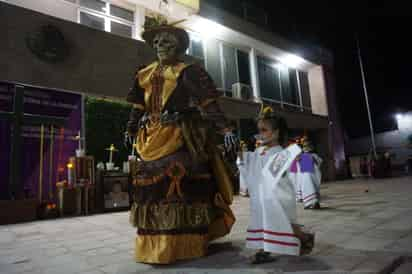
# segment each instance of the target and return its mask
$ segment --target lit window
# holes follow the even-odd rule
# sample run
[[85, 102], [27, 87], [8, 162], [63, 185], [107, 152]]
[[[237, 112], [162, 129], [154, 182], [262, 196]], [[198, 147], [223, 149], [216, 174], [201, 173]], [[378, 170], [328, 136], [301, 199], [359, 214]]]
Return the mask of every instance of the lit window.
[[262, 56], [257, 56], [258, 73], [261, 95], [264, 100], [274, 103], [278, 103], [294, 107], [302, 107], [301, 103], [301, 93], [304, 82], [300, 81], [299, 72], [295, 69], [289, 67], [283, 64]]
[[189, 32], [190, 42], [189, 48], [187, 53], [192, 56], [198, 59], [203, 63], [204, 61], [204, 51], [203, 42], [200, 36], [197, 35], [191, 32]]
[[274, 65], [272, 60], [265, 58], [266, 57], [257, 56], [258, 73], [260, 88], [261, 95], [263, 99], [270, 100], [276, 102], [281, 102], [281, 88], [279, 75], [279, 71], [278, 67]]
[[222, 44], [222, 55], [224, 82], [224, 87], [225, 91], [230, 93], [232, 89], [233, 84], [239, 82], [238, 72], [237, 61], [237, 57], [236, 48], [230, 46], [225, 44]]
[[79, 16], [79, 22], [84, 25], [97, 29], [106, 31], [118, 35], [126, 37], [133, 37], [134, 11], [123, 8], [102, 0], [79, 0], [79, 7], [80, 11]]

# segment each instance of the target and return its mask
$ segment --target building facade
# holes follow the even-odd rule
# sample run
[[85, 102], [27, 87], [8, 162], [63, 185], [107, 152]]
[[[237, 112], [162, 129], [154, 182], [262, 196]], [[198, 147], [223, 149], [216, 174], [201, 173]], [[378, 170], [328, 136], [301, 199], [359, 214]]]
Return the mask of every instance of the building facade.
[[[410, 111], [405, 113], [396, 115], [397, 125], [398, 130], [387, 131], [375, 134], [375, 141], [377, 153], [381, 157], [384, 153], [389, 153], [391, 158], [392, 167], [395, 173], [408, 173], [412, 172], [412, 112]], [[370, 136], [365, 137], [351, 139], [348, 143], [347, 148], [348, 156], [350, 160], [352, 174], [356, 176], [360, 175], [360, 162], [361, 158], [369, 158], [373, 155], [372, 144]]]
[[[169, 21], [185, 20], [179, 24], [190, 33], [190, 46], [187, 58], [200, 63], [205, 67], [224, 96], [220, 102], [228, 117], [238, 122], [242, 138], [247, 138], [254, 133], [253, 117], [259, 112], [261, 102], [271, 106], [286, 118], [292, 134], [308, 134], [325, 161], [324, 170], [326, 178], [331, 180], [346, 176], [345, 154], [342, 131], [336, 107], [333, 73], [333, 58], [327, 50], [311, 51], [264, 30], [251, 23], [217, 8], [204, 1], [179, 0], [5, 0], [0, 1], [0, 22], [7, 42], [0, 44], [0, 80], [9, 81], [76, 92], [83, 94], [123, 99], [131, 85], [136, 68], [155, 59], [154, 53], [141, 39], [140, 35], [145, 18], [158, 14], [168, 17]], [[53, 26], [59, 32], [57, 41], [46, 37], [44, 26]], [[46, 60], [49, 55], [62, 57], [55, 60]], [[32, 47], [33, 41], [42, 46]]]

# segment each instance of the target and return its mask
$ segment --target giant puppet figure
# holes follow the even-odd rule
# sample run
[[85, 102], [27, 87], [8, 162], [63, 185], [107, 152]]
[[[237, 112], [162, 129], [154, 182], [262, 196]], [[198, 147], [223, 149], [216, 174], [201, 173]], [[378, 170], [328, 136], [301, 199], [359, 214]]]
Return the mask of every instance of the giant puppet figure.
[[228, 205], [232, 202], [232, 191], [229, 176], [214, 141], [215, 132], [225, 127], [225, 120], [216, 101], [218, 93], [213, 82], [205, 70], [200, 65], [183, 62], [180, 58], [188, 48], [189, 42], [188, 34], [185, 30], [157, 21], [150, 26], [146, 26], [142, 36], [146, 43], [157, 51], [157, 60], [137, 72], [133, 87], [128, 94], [127, 100], [133, 104], [128, 125], [129, 134], [136, 137], [136, 148], [139, 157], [133, 177], [134, 189], [134, 202], [131, 212], [131, 222], [137, 229], [135, 261], [153, 264], [168, 264], [177, 261], [205, 256], [209, 242], [230, 232], [235, 219]]

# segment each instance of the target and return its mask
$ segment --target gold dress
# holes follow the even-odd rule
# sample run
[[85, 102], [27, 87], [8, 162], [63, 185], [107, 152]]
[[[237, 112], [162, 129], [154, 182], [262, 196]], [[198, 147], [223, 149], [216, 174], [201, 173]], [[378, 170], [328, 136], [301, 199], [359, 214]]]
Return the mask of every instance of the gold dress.
[[190, 259], [206, 255], [209, 242], [230, 232], [235, 219], [228, 205], [232, 202], [232, 193], [231, 184], [226, 168], [216, 147], [214, 137], [217, 127], [224, 119], [216, 101], [218, 93], [210, 77], [200, 66], [181, 63], [162, 67], [156, 62], [138, 71], [134, 85], [127, 98], [134, 106], [129, 124], [134, 124], [137, 137], [137, 151], [142, 161], [137, 162], [133, 176], [134, 190], [134, 201], [131, 212], [131, 223], [137, 227], [136, 248], [136, 261], [155, 264], [168, 264], [178, 260]]

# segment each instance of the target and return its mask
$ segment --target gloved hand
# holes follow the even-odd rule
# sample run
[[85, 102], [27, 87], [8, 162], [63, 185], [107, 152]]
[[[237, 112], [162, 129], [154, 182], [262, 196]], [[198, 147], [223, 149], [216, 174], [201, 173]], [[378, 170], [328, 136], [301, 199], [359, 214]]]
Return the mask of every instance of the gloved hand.
[[129, 121], [127, 123], [127, 127], [126, 127], [128, 135], [131, 136], [136, 136], [137, 133], [139, 128], [139, 121], [140, 119], [143, 115], [143, 111], [139, 110], [140, 109], [133, 108], [130, 113], [129, 117]]

